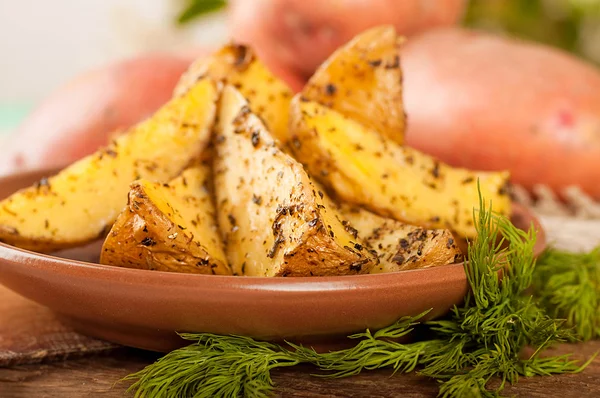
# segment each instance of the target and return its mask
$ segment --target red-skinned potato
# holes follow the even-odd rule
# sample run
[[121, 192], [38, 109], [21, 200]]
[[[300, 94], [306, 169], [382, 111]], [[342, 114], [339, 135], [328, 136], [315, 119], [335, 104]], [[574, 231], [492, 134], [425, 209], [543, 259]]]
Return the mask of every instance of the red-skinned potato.
[[151, 54], [115, 63], [87, 73], [76, 78], [44, 100], [24, 122], [13, 137], [0, 148], [0, 175], [18, 169], [61, 166], [74, 161], [94, 152], [97, 148], [107, 143], [112, 135], [131, 126], [137, 122], [149, 116], [170, 99], [174, 88], [180, 76], [194, 59], [191, 55]]
[[266, 64], [275, 69], [283, 67], [306, 77], [310, 75], [333, 51], [359, 33], [371, 27], [387, 24], [394, 26], [400, 35], [411, 35], [423, 30], [438, 26], [454, 25], [461, 17], [465, 6], [465, 0], [336, 0], [318, 1], [296, 0], [231, 0], [229, 8], [230, 30], [234, 40], [252, 45]]
[[600, 199], [600, 73], [597, 68], [559, 50], [536, 44], [455, 28], [433, 30], [410, 40], [405, 44], [401, 61], [404, 72], [405, 107], [408, 117], [407, 144], [432, 155], [452, 165], [480, 170], [510, 170], [512, 182], [531, 188], [536, 184], [545, 184], [559, 194], [568, 185], [576, 185], [596, 199]]

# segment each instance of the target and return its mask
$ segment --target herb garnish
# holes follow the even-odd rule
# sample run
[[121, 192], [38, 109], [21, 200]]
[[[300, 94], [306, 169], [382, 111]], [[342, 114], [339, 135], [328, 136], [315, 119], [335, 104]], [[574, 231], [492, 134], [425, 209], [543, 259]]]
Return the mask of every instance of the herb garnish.
[[[354, 348], [320, 354], [309, 348], [289, 343], [283, 346], [239, 336], [222, 336], [204, 333], [182, 334], [183, 339], [194, 341], [191, 345], [174, 351], [126, 379], [135, 381], [130, 390], [138, 397], [202, 397], [225, 396], [267, 397], [273, 390], [270, 370], [308, 362], [321, 370], [318, 376], [338, 378], [355, 375], [364, 370], [390, 368], [403, 373], [415, 371], [440, 381], [440, 397], [491, 397], [499, 395], [507, 382], [513, 383], [523, 376], [575, 373], [584, 369], [593, 358], [581, 365], [567, 356], [540, 357], [541, 353], [553, 343], [576, 340], [578, 331], [585, 339], [597, 335], [598, 313], [589, 314], [590, 296], [597, 300], [598, 291], [597, 264], [597, 251], [587, 257], [551, 252], [542, 258], [542, 266], [535, 276], [532, 249], [535, 243], [535, 230], [524, 232], [513, 226], [506, 218], [496, 215], [480, 200], [480, 211], [473, 212], [478, 236], [469, 246], [470, 263], [465, 268], [471, 289], [463, 305], [455, 307], [446, 319], [422, 323], [432, 331], [433, 339], [404, 344], [392, 340], [410, 333], [423, 315], [402, 318], [393, 325], [373, 333], [369, 330], [349, 337], [358, 341]], [[573, 297], [557, 288], [550, 292], [543, 289], [541, 295], [543, 307], [527, 292], [533, 281], [536, 289], [546, 286], [559, 287], [568, 284], [588, 283], [595, 293], [578, 293]], [[594, 279], [568, 277], [569, 273], [580, 274], [577, 264], [584, 264], [595, 271]], [[566, 316], [568, 325], [574, 325], [575, 329], [564, 328], [563, 321], [547, 315], [545, 308], [555, 308], [551, 316]], [[488, 390], [488, 381], [497, 376], [501, 382], [496, 390]], [[557, 271], [552, 268], [567, 261], [571, 266]], [[523, 357], [525, 347], [534, 347], [534, 354]]]
[[568, 326], [573, 327], [577, 334], [585, 341], [600, 337], [600, 246], [587, 254], [576, 254], [551, 249], [546, 251], [539, 259], [535, 269], [533, 283], [536, 297], [539, 297], [540, 304], [544, 307], [551, 316], [565, 319]]

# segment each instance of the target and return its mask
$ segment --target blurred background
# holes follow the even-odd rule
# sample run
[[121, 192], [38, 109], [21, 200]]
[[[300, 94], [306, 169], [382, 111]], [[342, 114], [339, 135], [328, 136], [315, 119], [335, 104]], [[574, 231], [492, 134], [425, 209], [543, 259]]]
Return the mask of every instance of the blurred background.
[[[76, 75], [116, 60], [151, 51], [186, 51], [193, 47], [215, 46], [227, 39], [224, 9], [208, 13], [226, 2], [211, 0], [47, 0], [1, 0], [0, 6], [0, 134], [12, 131], [31, 110], [35, 104]], [[566, 49], [596, 63], [600, 62], [600, 0], [470, 0], [462, 24], [496, 32], [501, 32], [532, 39]]]
[[[4, 131], [18, 123], [33, 105], [77, 74], [119, 59], [150, 51], [184, 51], [195, 46], [215, 45], [228, 39], [223, 9], [207, 14], [200, 13], [222, 2], [211, 0], [46, 0], [1, 0], [0, 5], [0, 119]], [[596, 62], [600, 62], [600, 0], [470, 0], [463, 24], [497, 32], [505, 32], [558, 46]], [[178, 22], [183, 14], [185, 23]]]
[[30, 111], [34, 105], [78, 74], [120, 59], [151, 51], [176, 51], [218, 42], [226, 39], [226, 29], [222, 12], [199, 19], [183, 27], [176, 22], [187, 3], [181, 0], [24, 0], [0, 0], [0, 113], [0, 132], [9, 133]]

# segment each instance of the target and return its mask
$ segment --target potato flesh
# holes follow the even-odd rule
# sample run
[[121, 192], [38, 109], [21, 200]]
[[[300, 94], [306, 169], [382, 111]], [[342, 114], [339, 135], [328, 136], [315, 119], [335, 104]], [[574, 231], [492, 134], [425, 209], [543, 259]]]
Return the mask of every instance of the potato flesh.
[[365, 31], [332, 54], [312, 76], [302, 92], [304, 97], [331, 108], [371, 129], [375, 130], [399, 144], [403, 143], [406, 118], [403, 107], [402, 82], [402, 70], [400, 66], [400, 52], [403, 39], [398, 37], [393, 26], [382, 26]]
[[208, 76], [214, 79], [236, 87], [247, 100], [253, 112], [263, 120], [267, 128], [275, 137], [283, 142], [288, 139], [289, 108], [293, 93], [286, 83], [274, 75], [256, 55], [250, 47], [243, 45], [231, 44], [223, 47], [209, 58], [202, 58], [194, 62], [183, 76], [175, 90], [175, 95], [182, 95], [200, 76]]
[[357, 207], [344, 204], [340, 206], [339, 210], [342, 216], [357, 230], [358, 234], [366, 243], [369, 247], [377, 252], [380, 264], [372, 268], [371, 273], [395, 272], [404, 270], [433, 267], [462, 261], [462, 255], [451, 232], [446, 229], [427, 229], [410, 225], [388, 218], [381, 217], [369, 211]]
[[208, 186], [211, 175], [211, 168], [205, 164], [187, 170], [179, 177], [169, 183], [169, 187], [154, 183], [154, 193], [149, 193], [150, 200], [156, 194], [157, 198], [153, 201], [159, 211], [169, 216], [172, 211], [171, 221], [178, 226], [184, 226], [183, 235], [190, 236], [202, 246], [209, 249], [204, 249], [214, 258], [223, 263], [227, 263], [222, 243], [216, 223], [216, 212]]
[[211, 171], [207, 165], [197, 165], [186, 170], [178, 177], [167, 184], [164, 184], [142, 180], [134, 182], [130, 191], [128, 207], [122, 212], [103, 245], [101, 263], [132, 268], [180, 272], [229, 275], [231, 271], [226, 260], [222, 242], [216, 225], [215, 210], [207, 185]]
[[179, 174], [184, 167], [205, 148], [209, 141], [216, 108], [217, 90], [212, 81], [202, 80], [181, 97], [173, 99], [149, 119], [135, 126], [108, 146], [68, 167], [56, 175], [18, 192], [0, 203], [0, 241], [33, 250], [46, 251], [75, 246], [100, 238], [116, 219], [126, 203], [130, 182], [140, 178], [164, 182]]
[[306, 165], [309, 171], [345, 201], [362, 205], [378, 214], [411, 224], [429, 228], [449, 229], [464, 237], [472, 237], [477, 234], [473, 223], [473, 210], [479, 207], [477, 181], [480, 181], [481, 193], [487, 201], [492, 200], [495, 212], [506, 215], [510, 214], [510, 200], [507, 190], [509, 176], [507, 172], [477, 172], [464, 169], [453, 168], [411, 148], [400, 146], [344, 116], [315, 102], [305, 101], [297, 96], [292, 102], [291, 125], [293, 140], [292, 151], [298, 159]]
[[215, 144], [216, 152], [214, 171], [219, 225], [225, 242], [228, 260], [235, 274], [257, 276], [309, 276], [354, 274], [367, 272], [378, 262], [343, 225], [335, 211], [325, 208], [324, 200], [300, 164], [280, 150], [259, 119], [249, 111], [242, 96], [233, 87], [227, 87], [223, 94]]

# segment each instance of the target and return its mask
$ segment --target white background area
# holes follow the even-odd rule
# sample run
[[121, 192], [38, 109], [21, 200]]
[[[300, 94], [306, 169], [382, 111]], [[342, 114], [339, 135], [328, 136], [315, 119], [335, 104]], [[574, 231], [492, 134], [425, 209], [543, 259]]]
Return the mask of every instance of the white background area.
[[0, 0], [0, 104], [14, 103], [25, 104], [35, 104], [77, 74], [115, 60], [148, 51], [179, 50], [190, 47], [215, 44], [226, 39], [226, 28], [223, 15], [217, 15], [192, 24], [185, 28], [178, 27], [174, 22], [176, 14], [183, 8], [184, 0]]

